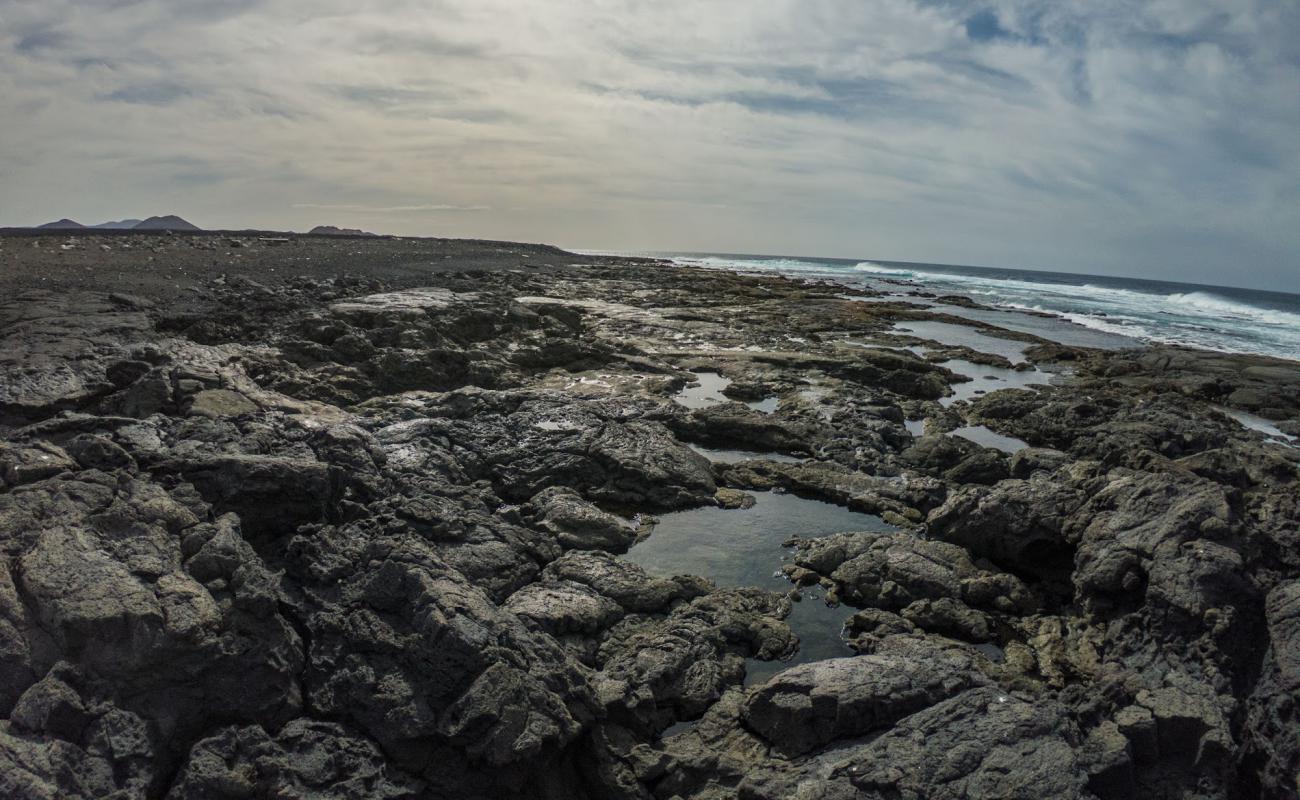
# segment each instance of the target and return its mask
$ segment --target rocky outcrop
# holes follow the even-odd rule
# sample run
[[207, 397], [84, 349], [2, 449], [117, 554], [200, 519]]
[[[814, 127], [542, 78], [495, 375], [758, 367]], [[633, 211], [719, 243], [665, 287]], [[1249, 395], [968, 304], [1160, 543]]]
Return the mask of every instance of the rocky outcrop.
[[855, 738], [875, 730], [884, 729], [969, 687], [984, 682], [981, 675], [955, 671], [947, 664], [916, 661], [904, 658], [866, 655], [804, 664], [781, 673], [748, 696], [742, 713], [746, 724], [785, 755], [798, 756], [839, 739]]
[[[358, 277], [274, 278], [235, 271], [185, 296], [34, 291], [0, 306], [0, 795], [20, 797], [759, 798], [1041, 797], [1222, 799], [1294, 795], [1300, 559], [1300, 456], [1239, 426], [1210, 404], [1291, 416], [1292, 365], [1151, 350], [1106, 354], [1036, 344], [1028, 360], [1072, 359], [1071, 385], [999, 391], [944, 406], [936, 402], [959, 378], [933, 361], [956, 357], [1009, 366], [1004, 357], [936, 347], [927, 360], [865, 344], [893, 343], [892, 322], [933, 313], [906, 303], [845, 301], [843, 289], [774, 278], [594, 260], [542, 248], [496, 245], [510, 269], [474, 274], [394, 267]], [[753, 587], [720, 587], [704, 576], [665, 574], [622, 557], [668, 513], [765, 515], [761, 492], [787, 492], [878, 516], [856, 529], [791, 540], [751, 566]], [[729, 401], [692, 411], [672, 399], [693, 370], [730, 378]], [[1010, 456], [940, 432], [979, 424], [1032, 445]], [[410, 264], [401, 241], [349, 243]], [[313, 253], [335, 244], [314, 236], [285, 244]], [[785, 535], [825, 528], [776, 518]], [[929, 435], [913, 437], [904, 421], [924, 417]], [[757, 679], [756, 660], [783, 662]]]

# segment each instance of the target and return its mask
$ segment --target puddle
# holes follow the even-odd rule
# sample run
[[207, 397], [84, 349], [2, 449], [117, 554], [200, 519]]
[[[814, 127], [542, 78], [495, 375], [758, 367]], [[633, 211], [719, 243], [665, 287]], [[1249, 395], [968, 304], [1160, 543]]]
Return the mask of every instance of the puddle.
[[925, 419], [921, 419], [919, 420], [907, 420], [904, 424], [909, 433], [918, 438], [924, 435]]
[[1141, 345], [1136, 339], [1087, 327], [1058, 316], [1045, 317], [1016, 311], [976, 309], [936, 303], [935, 309], [951, 315], [988, 323], [1011, 330], [1036, 335], [1044, 339], [1069, 346], [1084, 347], [1112, 350], [1132, 348]]
[[689, 409], [696, 410], [710, 407], [729, 401], [721, 392], [733, 382], [715, 372], [693, 373], [696, 384], [685, 387], [677, 394], [673, 398], [675, 402]]
[[1031, 344], [991, 336], [973, 328], [951, 323], [932, 321], [907, 321], [895, 325], [891, 332], [909, 334], [919, 338], [926, 339], [950, 346], [966, 346], [979, 352], [1002, 355], [1014, 363], [1024, 361], [1024, 352]]
[[943, 362], [941, 366], [959, 374], [973, 379], [968, 382], [951, 384], [954, 396], [941, 398], [938, 403], [947, 408], [960, 400], [970, 400], [985, 393], [1007, 388], [1031, 388], [1035, 385], [1048, 384], [1052, 374], [1037, 369], [1026, 371], [1019, 371], [976, 363], [961, 359], [955, 359]]
[[[655, 575], [695, 574], [705, 576], [721, 586], [754, 586], [784, 593], [793, 588], [780, 572], [786, 550], [781, 544], [792, 535], [812, 537], [847, 531], [896, 531], [876, 516], [859, 513], [827, 503], [771, 492], [754, 492], [756, 503], [751, 509], [735, 510], [704, 508], [663, 515], [648, 538], [633, 547], [625, 557]], [[798, 653], [788, 662], [747, 661], [746, 685], [757, 683], [792, 665], [852, 654], [841, 635], [844, 623], [856, 610], [848, 606], [828, 607], [821, 598], [821, 590], [813, 586], [793, 608], [787, 621], [801, 641]]]
[[950, 435], [959, 436], [985, 447], [994, 448], [1007, 453], [1015, 453], [1030, 446], [1023, 441], [1013, 437], [1004, 436], [993, 431], [984, 426], [968, 426], [951, 431]]
[[1264, 418], [1241, 411], [1224, 407], [1215, 406], [1217, 410], [1230, 417], [1246, 428], [1264, 434], [1270, 441], [1292, 447], [1300, 446], [1300, 438], [1289, 435], [1280, 430], [1274, 423]]
[[[692, 374], [697, 385], [688, 385], [673, 397], [674, 401], [687, 408], [693, 410], [706, 408], [732, 401], [722, 393], [733, 381], [715, 372], [700, 372]], [[762, 400], [746, 402], [747, 406], [762, 413], [769, 414], [775, 412], [779, 404], [779, 397], [773, 396]]]
[[846, 343], [868, 349], [879, 349], [903, 352], [910, 352], [923, 358], [926, 354], [929, 348], [919, 345], [914, 345], [902, 346], [879, 344], [857, 341], [849, 341]]
[[689, 447], [715, 463], [732, 464], [744, 461], [758, 459], [784, 463], [802, 463], [805, 459], [774, 451], [766, 452], [707, 448], [691, 444]]

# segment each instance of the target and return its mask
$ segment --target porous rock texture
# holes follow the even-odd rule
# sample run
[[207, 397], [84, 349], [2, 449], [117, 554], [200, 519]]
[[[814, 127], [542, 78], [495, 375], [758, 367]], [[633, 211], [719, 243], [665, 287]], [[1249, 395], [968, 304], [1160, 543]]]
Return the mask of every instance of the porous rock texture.
[[[1218, 406], [1296, 418], [1295, 363], [1164, 348], [1114, 353], [1065, 348], [1012, 332], [1040, 369], [1070, 365], [1069, 385], [998, 391], [945, 407], [937, 403], [961, 377], [940, 366], [952, 348], [914, 357], [892, 323], [944, 315], [905, 302], [852, 302], [841, 288], [516, 247], [505, 267], [479, 272], [390, 270], [259, 281], [238, 274], [194, 283], [189, 297], [24, 289], [0, 304], [0, 795], [19, 798], [906, 798], [1286, 798], [1300, 793], [1300, 481], [1297, 451], [1240, 428]], [[723, 588], [700, 576], [655, 574], [621, 557], [664, 513], [716, 504], [744, 514], [746, 493], [775, 489], [882, 515], [894, 531], [791, 538], [787, 576], [852, 607], [843, 658], [807, 662], [787, 619], [794, 597], [757, 588]], [[774, 412], [731, 401], [692, 412], [670, 398], [706, 368], [729, 378], [735, 402], [778, 398]], [[979, 424], [1031, 445], [1010, 458], [943, 432]], [[744, 680], [752, 659], [793, 661], [763, 682]], [[752, 458], [713, 462], [688, 445], [756, 451]], [[527, 255], [565, 264], [541, 270], [517, 264]], [[923, 415], [928, 436], [912, 437], [903, 421]]]

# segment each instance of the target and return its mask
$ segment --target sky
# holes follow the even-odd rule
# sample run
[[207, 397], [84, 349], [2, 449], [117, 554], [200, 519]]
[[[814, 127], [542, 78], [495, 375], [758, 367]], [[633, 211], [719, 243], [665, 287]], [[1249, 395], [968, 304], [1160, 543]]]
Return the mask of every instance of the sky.
[[585, 0], [0, 0], [0, 225], [32, 225], [67, 216], [85, 223], [174, 212], [203, 227], [297, 229], [329, 224], [387, 233], [544, 241], [575, 249], [740, 252], [938, 262], [1124, 275], [1300, 292], [1300, 4], [1290, 0], [991, 0]]

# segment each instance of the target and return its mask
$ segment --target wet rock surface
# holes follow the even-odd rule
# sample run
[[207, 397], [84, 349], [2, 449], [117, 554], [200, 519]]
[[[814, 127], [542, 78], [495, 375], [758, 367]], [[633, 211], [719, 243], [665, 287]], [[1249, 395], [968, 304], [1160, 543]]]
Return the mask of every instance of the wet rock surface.
[[[837, 287], [488, 243], [335, 242], [292, 245], [320, 258], [254, 274], [245, 263], [177, 281], [88, 279], [79, 261], [41, 286], [14, 285], [0, 312], [0, 794], [8, 797], [647, 798], [1289, 798], [1300, 792], [1300, 452], [1243, 427], [1223, 409], [1295, 424], [1300, 365], [1172, 348], [1095, 353], [1013, 335], [1028, 365], [1059, 373], [1056, 383], [953, 399], [950, 358], [1010, 367], [1007, 357], [938, 343], [923, 357], [890, 348], [919, 341], [893, 331], [899, 321], [962, 322], [903, 302], [855, 302]], [[889, 531], [784, 532], [788, 550], [748, 587], [723, 586], [702, 575], [654, 575], [623, 557], [667, 512], [706, 507], [743, 515], [758, 492], [787, 492], [880, 516]], [[747, 663], [791, 659], [800, 644], [787, 619], [798, 601], [845, 604], [847, 657], [798, 663], [747, 686]], [[1009, 455], [950, 434], [975, 425], [1030, 445]], [[723, 391], [689, 407], [673, 399], [704, 372], [717, 375]], [[168, 247], [179, 259], [224, 257], [183, 236]], [[713, 463], [689, 445], [752, 454]], [[782, 593], [758, 588], [774, 571], [791, 581]], [[146, 269], [114, 248], [116, 271]]]

